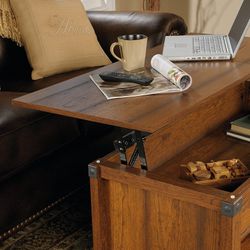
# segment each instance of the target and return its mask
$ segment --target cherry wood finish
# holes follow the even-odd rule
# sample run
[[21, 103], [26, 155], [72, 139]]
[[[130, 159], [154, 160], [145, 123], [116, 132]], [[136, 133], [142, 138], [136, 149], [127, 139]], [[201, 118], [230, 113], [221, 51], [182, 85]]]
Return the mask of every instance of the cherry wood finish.
[[[109, 218], [109, 224], [99, 224], [99, 233], [104, 229], [110, 232], [109, 239], [101, 239], [105, 242], [109, 242], [109, 248], [94, 242], [95, 249], [147, 249], [196, 250], [217, 249], [240, 250], [242, 241], [242, 249], [248, 249], [249, 239], [243, 240], [250, 234], [250, 179], [246, 181], [236, 189], [230, 190], [222, 190], [211, 187], [194, 184], [180, 178], [179, 172], [180, 164], [196, 159], [205, 161], [238, 157], [248, 166], [250, 166], [250, 147], [249, 143], [225, 136], [225, 127], [220, 127], [180, 153], [159, 167], [147, 172], [140, 169], [127, 167], [114, 162], [114, 156], [106, 157], [94, 164], [98, 169], [99, 176], [91, 181], [91, 190], [96, 194], [102, 194], [102, 203], [107, 200], [110, 206], [102, 206], [102, 210], [98, 207], [101, 203], [97, 204], [92, 201], [93, 207], [92, 214]], [[243, 203], [240, 213], [232, 217], [224, 216], [221, 211], [221, 201], [232, 203], [231, 194], [237, 198], [242, 197]], [[93, 181], [103, 182], [98, 187]], [[94, 235], [96, 231], [95, 221], [93, 220]]]
[[[95, 181], [103, 184], [97, 186], [92, 179], [91, 190], [95, 193], [92, 197], [102, 194], [102, 202], [108, 200], [110, 206], [102, 206], [102, 210], [92, 201], [92, 215], [109, 217], [109, 224], [102, 224], [93, 220], [93, 228], [94, 234], [99, 232], [104, 228], [110, 233], [108, 239], [103, 235], [102, 241], [110, 243], [108, 248], [94, 240], [94, 249], [121, 249], [212, 250], [243, 250], [250, 249], [249, 235], [250, 231], [250, 179], [238, 186], [221, 189], [194, 184], [180, 178], [180, 165], [194, 160], [205, 161], [239, 158], [250, 168], [250, 144], [227, 136], [225, 134], [230, 121], [250, 111], [249, 81], [249, 53], [245, 42], [238, 57], [232, 62], [193, 63], [193, 71], [194, 85], [190, 91], [184, 94], [167, 96], [166, 100], [167, 112], [164, 107], [159, 107], [167, 120], [162, 128], [157, 130], [146, 138], [145, 145], [147, 158], [149, 165], [149, 171], [129, 167], [120, 164], [116, 153], [100, 159], [100, 163], [92, 163], [98, 170], [98, 175]], [[231, 203], [240, 197], [244, 200], [239, 213], [232, 217], [228, 217], [222, 214], [221, 207], [223, 202]], [[151, 121], [157, 122], [155, 116]], [[198, 72], [194, 71], [197, 66]], [[238, 70], [237, 77], [234, 75]], [[235, 199], [230, 198], [234, 195]]]
[[250, 236], [249, 236], [242, 242], [241, 249], [242, 250], [246, 250], [250, 249]]
[[[118, 155], [113, 153], [101, 159], [99, 163], [91, 163], [92, 167], [97, 169], [97, 177], [91, 177], [91, 191], [93, 226], [94, 249], [105, 249], [110, 250], [125, 249], [208, 250], [246, 250], [250, 245], [248, 235], [250, 231], [250, 179], [232, 190], [226, 189], [218, 189], [206, 186], [196, 185], [180, 178], [179, 165], [190, 160], [200, 160], [205, 161], [226, 159], [237, 157], [241, 159], [246, 165], [250, 166], [250, 144], [225, 136], [225, 132], [230, 121], [248, 112], [250, 105], [249, 69], [250, 63], [250, 39], [245, 39], [237, 56], [233, 61], [217, 62], [193, 62], [179, 63], [177, 64], [193, 76], [193, 85], [187, 92], [180, 94], [168, 94], [107, 101], [89, 79], [87, 75], [83, 75], [37, 92], [15, 99], [13, 103], [20, 106], [73, 117], [152, 133], [145, 139], [145, 146], [147, 158], [149, 165], [149, 171], [129, 167], [120, 164]], [[232, 217], [228, 217], [222, 214], [221, 209], [222, 201], [231, 204], [240, 196], [243, 200], [243, 205], [239, 213]], [[94, 72], [98, 72], [119, 68], [121, 64], [117, 63]], [[160, 52], [160, 47], [149, 52], [148, 63], [151, 55]], [[232, 193], [236, 198], [232, 199]]]
[[[66, 81], [21, 97], [14, 100], [13, 104], [24, 107], [77, 118], [132, 129], [153, 133], [170, 123], [175, 121], [176, 117], [189, 112], [198, 104], [205, 101], [209, 97], [229, 88], [234, 84], [245, 81], [249, 78], [250, 44], [249, 39], [245, 39], [239, 53], [234, 61], [212, 62], [195, 62], [178, 63], [179, 66], [192, 75], [193, 80], [193, 84], [191, 89], [184, 93], [176, 94], [168, 94], [111, 100], [107, 100], [89, 78], [89, 73], [82, 75]], [[114, 70], [121, 67], [121, 63], [116, 63], [91, 72], [96, 73], [109, 70]], [[162, 48], [159, 47], [149, 52], [147, 65], [149, 62], [152, 54], [161, 52]]]
[[[95, 232], [93, 235], [93, 240], [95, 243], [95, 248], [98, 249], [111, 249], [111, 231], [109, 226], [110, 224], [110, 220], [109, 213], [108, 213], [110, 201], [109, 200], [104, 198], [108, 192], [108, 188], [107, 182], [101, 179], [97, 179], [91, 178], [90, 181], [90, 185], [96, 187], [95, 189], [91, 189], [91, 201], [92, 211], [100, 211], [93, 216], [92, 217], [92, 222], [95, 226]], [[104, 228], [103, 225], [107, 225]]]
[[[103, 161], [100, 166], [100, 178], [107, 188], [102, 200], [109, 200], [110, 204], [106, 210], [102, 206], [101, 215], [110, 217], [110, 224], [100, 225], [101, 231], [105, 230], [110, 231], [110, 244], [109, 248], [94, 241], [94, 249], [170, 249], [176, 250], [225, 249], [240, 249], [241, 235], [239, 230], [241, 217], [238, 215], [232, 218], [221, 215], [220, 206], [222, 201], [229, 200], [229, 193], [221, 190], [216, 190], [202, 186], [192, 187], [192, 184], [183, 181], [179, 183], [174, 181], [170, 177], [164, 179], [157, 176], [152, 173], [144, 174], [140, 169], [126, 170], [119, 166]], [[91, 189], [97, 191], [97, 187], [91, 183]], [[93, 210], [93, 216], [100, 211]], [[107, 238], [101, 241], [108, 242]], [[95, 222], [93, 223], [95, 235]], [[97, 208], [94, 204], [93, 209]]]

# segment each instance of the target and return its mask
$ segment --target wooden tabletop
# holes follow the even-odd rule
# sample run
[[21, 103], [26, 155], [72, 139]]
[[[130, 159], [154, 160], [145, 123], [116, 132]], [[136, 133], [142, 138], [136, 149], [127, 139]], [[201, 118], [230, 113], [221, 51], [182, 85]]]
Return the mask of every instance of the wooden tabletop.
[[[25, 108], [43, 111], [66, 116], [115, 126], [152, 133], [166, 126], [175, 119], [181, 119], [181, 115], [189, 111], [212, 95], [228, 88], [234, 84], [250, 79], [250, 38], [245, 38], [239, 51], [235, 59], [231, 61], [191, 62], [186, 62], [178, 63], [178, 66], [190, 74], [193, 79], [193, 83], [190, 89], [184, 93], [170, 94], [163, 94], [130, 98], [107, 100], [101, 92], [89, 78], [89, 73], [79, 76], [52, 86], [20, 97], [13, 100], [13, 104]], [[105, 71], [119, 69], [121, 66], [119, 62], [96, 70], [90, 73], [99, 73]], [[158, 47], [148, 52], [147, 63], [150, 60], [152, 55], [161, 52], [162, 47]]]

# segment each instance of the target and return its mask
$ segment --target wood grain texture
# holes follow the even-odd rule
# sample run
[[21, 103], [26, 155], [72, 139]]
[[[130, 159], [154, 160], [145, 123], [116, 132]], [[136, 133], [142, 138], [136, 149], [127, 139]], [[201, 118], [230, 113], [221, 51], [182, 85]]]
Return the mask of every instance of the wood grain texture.
[[[193, 77], [193, 86], [187, 92], [179, 94], [169, 94], [131, 98], [107, 101], [101, 93], [89, 79], [87, 74], [75, 78], [13, 100], [14, 104], [24, 107], [101, 123], [154, 133], [146, 139], [146, 150], [151, 172], [120, 165], [117, 156], [113, 154], [102, 159], [100, 164], [96, 165], [100, 171], [98, 178], [91, 178], [91, 192], [93, 227], [94, 249], [111, 250], [123, 249], [176, 250], [234, 250], [247, 249], [250, 245], [247, 235], [250, 231], [250, 180], [233, 190], [223, 190], [194, 184], [185, 180], [180, 179], [179, 172], [180, 164], [196, 160], [204, 161], [240, 158], [246, 165], [250, 165], [250, 149], [249, 143], [230, 138], [225, 135], [226, 128], [222, 125], [229, 122], [231, 118], [248, 111], [249, 105], [249, 93], [243, 85], [250, 77], [249, 69], [250, 63], [250, 38], [246, 38], [243, 43], [237, 56], [234, 60], [221, 62], [189, 62], [177, 64]], [[223, 216], [221, 212], [221, 201], [234, 202], [229, 198], [232, 194], [243, 197], [243, 206], [240, 212], [234, 217]], [[119, 69], [120, 64], [116, 63], [97, 70], [92, 73]], [[149, 54], [147, 65], [152, 54], [160, 51], [160, 47], [153, 49]], [[241, 241], [244, 237], [245, 239], [241, 247]]]
[[159, 249], [188, 250], [192, 249], [196, 250], [229, 249], [239, 249], [232, 246], [233, 242], [231, 232], [231, 226], [234, 221], [230, 218], [221, 216], [220, 212], [213, 211], [205, 208], [202, 208], [193, 204], [179, 201], [178, 198], [174, 199], [169, 199], [165, 195], [153, 193], [150, 196], [149, 204], [154, 203], [150, 207], [149, 217], [150, 231], [148, 235], [150, 236], [149, 245], [149, 249]]
[[240, 217], [241, 217], [240, 214], [237, 214], [237, 215], [233, 217], [229, 217], [221, 215], [220, 216], [221, 219], [220, 224], [220, 241], [218, 249], [222, 249], [239, 250], [241, 249], [241, 241], [240, 222], [241, 224]]
[[134, 188], [128, 185], [123, 185], [117, 182], [110, 182], [110, 202], [111, 234], [111, 239], [112, 245], [111, 249], [127, 250], [130, 249], [146, 249], [145, 234], [145, 230], [147, 219], [144, 212], [145, 210], [145, 198], [143, 190]]
[[[212, 159], [228, 159], [237, 156], [248, 165], [250, 164], [250, 149], [249, 143], [231, 138], [225, 135], [225, 129], [222, 127], [209, 134], [190, 147], [162, 165], [162, 166], [151, 171], [146, 172], [139, 169], [126, 167], [118, 163], [110, 162], [104, 158], [101, 163], [101, 178], [111, 183], [109, 195], [116, 198], [109, 201], [113, 202], [111, 217], [123, 217], [123, 220], [132, 221], [131, 226], [124, 223], [117, 223], [112, 224], [111, 235], [116, 234], [121, 230], [127, 231], [134, 223], [138, 219], [139, 223], [136, 228], [143, 224], [144, 225], [144, 238], [139, 228], [141, 243], [135, 243], [141, 246], [145, 244], [145, 248], [141, 249], [202, 250], [222, 250], [226, 249], [231, 250], [241, 250], [241, 241], [247, 237], [250, 231], [250, 180], [245, 181], [241, 186], [231, 192], [194, 184], [180, 180], [177, 174], [180, 164], [194, 159], [198, 159], [206, 162]], [[220, 209], [221, 201], [231, 202], [231, 194], [243, 198], [243, 205], [239, 214], [233, 217], [227, 217], [222, 215]], [[127, 206], [122, 203], [127, 195], [129, 198], [126, 204], [140, 209], [132, 215], [123, 209]], [[134, 240], [126, 233], [126, 240], [121, 242], [130, 246], [126, 249], [133, 249], [130, 244]], [[242, 249], [247, 249], [248, 243], [248, 238], [242, 244]], [[115, 246], [119, 246], [121, 238], [115, 238]], [[128, 189], [134, 190], [128, 193]], [[140, 220], [146, 218], [144, 222]]]
[[220, 205], [221, 200], [225, 200], [229, 197], [228, 192], [199, 185], [195, 185], [189, 182], [178, 179], [173, 179], [171, 176], [167, 177], [162, 177], [149, 172], [145, 173], [141, 169], [120, 167], [119, 164], [116, 164], [106, 161], [101, 163], [101, 178], [111, 181], [112, 180], [120, 183], [129, 185], [132, 187], [150, 191], [161, 192], [167, 195], [172, 198], [178, 196], [181, 201], [191, 202], [199, 206], [208, 208], [212, 210], [216, 210], [220, 209]]
[[242, 242], [241, 246], [241, 250], [249, 250], [250, 248], [250, 235]]
[[[77, 77], [16, 99], [12, 102], [16, 105], [24, 107], [72, 117], [137, 130], [146, 131], [152, 133], [164, 127], [175, 120], [177, 115], [188, 113], [194, 107], [198, 104], [204, 102], [209, 97], [225, 90], [235, 84], [241, 83], [250, 78], [249, 69], [250, 56], [248, 52], [250, 48], [250, 39], [246, 38], [240, 50], [239, 54], [245, 55], [241, 57], [237, 56], [235, 60], [231, 61], [211, 62], [194, 62], [178, 63], [178, 65], [190, 74], [193, 79], [193, 85], [187, 92], [178, 94], [167, 94], [147, 96], [135, 98], [128, 98], [112, 100], [107, 100], [93, 83], [89, 80], [88, 73]], [[116, 63], [91, 72], [96, 73], [111, 70], [115, 70], [121, 67], [120, 63]], [[149, 53], [148, 62], [152, 54]], [[158, 53], [161, 51], [159, 46]]]
[[222, 92], [219, 92], [201, 103], [194, 105], [192, 109], [185, 113], [181, 112], [173, 121], [169, 121], [168, 125], [148, 137], [145, 144], [148, 165], [148, 169], [151, 170], [159, 166], [175, 155], [191, 145], [199, 139], [203, 137], [211, 131], [225, 123], [240, 113], [243, 108], [243, 104], [242, 97], [245, 90], [245, 84], [236, 84]]
[[[200, 84], [195, 93], [200, 93], [199, 88], [209, 92], [207, 98], [198, 100], [200, 95], [194, 96], [182, 95], [181, 106], [176, 105], [177, 97], [166, 104], [169, 109], [167, 113], [162, 109], [168, 120], [162, 128], [146, 138], [146, 151], [150, 168], [148, 172], [135, 168], [130, 168], [120, 164], [117, 155], [113, 154], [102, 159], [100, 166], [102, 179], [110, 183], [109, 192], [105, 194], [110, 202], [111, 236], [111, 249], [190, 250], [245, 250], [250, 249], [250, 241], [248, 237], [250, 230], [250, 180], [246, 181], [238, 187], [222, 190], [206, 186], [197, 185], [181, 179], [179, 171], [180, 165], [191, 161], [200, 160], [205, 162], [235, 158], [241, 159], [245, 165], [250, 166], [250, 144], [246, 142], [226, 136], [226, 131], [229, 127], [229, 121], [247, 113], [249, 102], [249, 85], [245, 83], [246, 77], [239, 81], [231, 78], [232, 85], [220, 85], [221, 89], [216, 92], [211, 91], [216, 87], [211, 83], [219, 77], [221, 81], [231, 81], [224, 73], [223, 76], [203, 75], [204, 79], [210, 78], [207, 83], [209, 87]], [[221, 211], [221, 201], [233, 203], [232, 194], [243, 199], [243, 205], [239, 213], [232, 217], [224, 216]], [[137, 232], [134, 236], [131, 232], [134, 227]], [[247, 61], [247, 56], [242, 53], [243, 58]], [[187, 109], [181, 107], [186, 102]]]
[[175, 198], [170, 197], [165, 193], [153, 191], [149, 189], [145, 190], [137, 187], [133, 187], [130, 183], [126, 184], [117, 181], [109, 180], [109, 191], [106, 195], [110, 201], [110, 212], [111, 246], [109, 250], [123, 249], [130, 250], [136, 249], [165, 250], [224, 250], [240, 250], [240, 233], [239, 229], [240, 225], [238, 216], [232, 218], [221, 215], [220, 210], [214, 210], [196, 205], [191, 202], [181, 201], [177, 193]]
[[243, 199], [243, 203], [240, 215], [240, 227], [241, 239], [244, 240], [250, 233], [250, 179], [247, 179], [244, 183], [235, 190], [234, 193], [237, 197], [240, 197], [240, 195]]
[[[182, 164], [186, 164], [190, 161], [195, 161], [197, 160], [205, 162], [209, 162], [212, 160], [216, 161], [219, 160], [223, 160], [235, 158], [239, 158], [246, 166], [250, 166], [250, 144], [244, 141], [232, 138], [226, 135], [226, 131], [228, 126], [224, 127], [221, 127], [215, 130], [189, 147], [185, 150], [177, 154], [168, 161], [167, 161], [158, 168], [154, 169], [153, 172], [161, 176], [170, 176], [173, 178], [179, 178], [180, 174], [180, 167]], [[228, 123], [229, 126], [229, 120]]]
[[[208, 99], [202, 111], [206, 112], [208, 122], [214, 119], [213, 125], [204, 123], [200, 128], [202, 139], [192, 141], [191, 145], [165, 162], [159, 168], [154, 168], [147, 172], [136, 168], [130, 168], [119, 164], [113, 154], [102, 159], [100, 166], [102, 179], [110, 183], [107, 195], [110, 202], [109, 214], [111, 219], [111, 239], [112, 249], [118, 249], [187, 250], [236, 250], [245, 249], [249, 246], [247, 237], [250, 231], [250, 180], [246, 181], [236, 189], [224, 191], [216, 188], [192, 184], [188, 181], [181, 180], [179, 174], [180, 164], [195, 160], [205, 161], [240, 158], [246, 165], [250, 165], [250, 147], [249, 143], [226, 136], [225, 132], [228, 127], [223, 125], [225, 119], [229, 126], [228, 116], [235, 115], [239, 112], [238, 117], [244, 112], [244, 106], [242, 84], [237, 85], [221, 97], [222, 104], [216, 105], [213, 95]], [[240, 213], [232, 217], [224, 216], [221, 212], [221, 201], [232, 203], [230, 196], [243, 197], [243, 205]], [[217, 111], [222, 110], [220, 117], [217, 112], [207, 112], [206, 108], [212, 106]], [[199, 128], [189, 129], [191, 141]], [[196, 109], [186, 116], [198, 113], [202, 116], [200, 109]], [[137, 229], [137, 234], [132, 236], [131, 231], [133, 227]], [[182, 138], [181, 133], [177, 133], [176, 139]], [[163, 129], [159, 134], [165, 135], [166, 131]], [[231, 102], [227, 101], [229, 96], [233, 97]], [[166, 146], [162, 151], [168, 154]], [[174, 125], [169, 132], [174, 133]], [[156, 150], [155, 157], [160, 156]], [[150, 135], [146, 143], [150, 143]], [[177, 127], [180, 120], [176, 119]], [[170, 147], [172, 143], [165, 142]], [[131, 214], [131, 210], [136, 211]]]
[[102, 250], [111, 249], [111, 238], [109, 206], [110, 203], [108, 198], [110, 197], [107, 195], [109, 192], [109, 183], [106, 181], [102, 179], [98, 178], [90, 178], [91, 196], [91, 205], [92, 215], [93, 241], [94, 249]]

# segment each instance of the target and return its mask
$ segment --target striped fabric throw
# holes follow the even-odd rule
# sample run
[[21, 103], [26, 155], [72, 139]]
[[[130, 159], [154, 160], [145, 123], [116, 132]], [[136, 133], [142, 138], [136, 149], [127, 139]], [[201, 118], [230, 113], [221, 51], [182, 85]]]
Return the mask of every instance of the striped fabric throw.
[[21, 34], [17, 26], [16, 20], [13, 12], [12, 11], [10, 4], [10, 0], [0, 0], [0, 35], [1, 37], [10, 39], [15, 42], [18, 44], [16, 45], [22, 46]]

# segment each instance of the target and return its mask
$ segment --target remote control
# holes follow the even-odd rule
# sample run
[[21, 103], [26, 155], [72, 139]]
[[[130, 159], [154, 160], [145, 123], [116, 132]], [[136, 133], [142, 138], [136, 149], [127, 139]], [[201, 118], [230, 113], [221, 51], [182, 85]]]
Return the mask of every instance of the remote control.
[[139, 84], [147, 86], [148, 85], [153, 81], [153, 78], [143, 75], [138, 74], [134, 74], [117, 72], [105, 72], [98, 75], [103, 79], [101, 80], [112, 82], [130, 82]]

